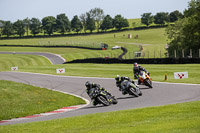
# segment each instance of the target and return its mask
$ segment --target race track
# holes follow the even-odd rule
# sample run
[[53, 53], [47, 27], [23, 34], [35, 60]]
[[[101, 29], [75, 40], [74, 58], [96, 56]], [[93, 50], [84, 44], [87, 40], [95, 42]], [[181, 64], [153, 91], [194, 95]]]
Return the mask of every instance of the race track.
[[50, 53], [35, 52], [0, 52], [0, 54], [24, 54], [35, 55], [42, 56], [46, 58], [53, 64], [63, 64], [65, 61], [65, 59], [58, 55]]
[[170, 83], [153, 82], [153, 89], [148, 89], [148, 87], [140, 86], [143, 93], [142, 97], [135, 98], [131, 96], [127, 95], [122, 95], [116, 86], [114, 79], [108, 78], [99, 78], [79, 77], [61, 76], [49, 75], [35, 74], [31, 73], [13, 72], [0, 72], [0, 80], [8, 80], [37, 86], [75, 94], [90, 100], [89, 96], [85, 92], [85, 87], [84, 85], [86, 81], [91, 81], [100, 84], [113, 94], [118, 100], [118, 104], [105, 107], [101, 106], [94, 107], [90, 104], [87, 106], [73, 111], [46, 116], [28, 119], [22, 119], [8, 122], [4, 123], [0, 123], [0, 125], [4, 125], [20, 123], [24, 123], [49, 120], [76, 116], [90, 114], [94, 113], [107, 112], [122, 110], [147, 107], [165, 105], [191, 101], [200, 100], [200, 85], [193, 85]]

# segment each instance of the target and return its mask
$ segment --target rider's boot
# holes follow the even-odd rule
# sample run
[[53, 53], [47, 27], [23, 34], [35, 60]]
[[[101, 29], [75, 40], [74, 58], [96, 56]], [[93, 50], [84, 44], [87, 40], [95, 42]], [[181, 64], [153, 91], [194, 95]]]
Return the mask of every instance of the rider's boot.
[[98, 104], [94, 99], [93, 104], [95, 106]]

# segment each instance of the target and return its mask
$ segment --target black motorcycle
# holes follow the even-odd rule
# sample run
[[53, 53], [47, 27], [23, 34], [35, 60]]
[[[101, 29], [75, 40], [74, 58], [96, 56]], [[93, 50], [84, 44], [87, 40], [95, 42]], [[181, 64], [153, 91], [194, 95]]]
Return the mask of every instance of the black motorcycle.
[[89, 97], [93, 100], [94, 100], [95, 103], [99, 104], [103, 104], [105, 106], [109, 106], [111, 104], [117, 104], [118, 102], [116, 98], [115, 100], [115, 97], [111, 95], [110, 95], [106, 92], [97, 88], [91, 88], [89, 91]]
[[135, 95], [133, 96], [138, 97], [142, 95], [142, 93], [138, 86], [135, 84], [134, 84], [131, 82], [127, 80], [123, 80], [125, 81], [122, 81], [121, 85], [121, 89], [123, 90], [130, 95]]

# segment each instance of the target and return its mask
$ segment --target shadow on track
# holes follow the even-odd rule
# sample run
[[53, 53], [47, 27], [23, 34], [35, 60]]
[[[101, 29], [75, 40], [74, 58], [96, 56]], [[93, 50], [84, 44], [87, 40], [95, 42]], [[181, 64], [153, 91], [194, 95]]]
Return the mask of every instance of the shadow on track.
[[89, 106], [81, 108], [83, 109], [87, 109], [98, 108], [107, 107], [109, 106], [99, 105], [95, 106], [91, 105]]
[[117, 98], [117, 100], [124, 99], [136, 98], [138, 97], [133, 96], [130, 96], [126, 97], [121, 97]]
[[142, 90], [149, 89], [153, 89], [146, 86], [143, 87], [138, 87]]

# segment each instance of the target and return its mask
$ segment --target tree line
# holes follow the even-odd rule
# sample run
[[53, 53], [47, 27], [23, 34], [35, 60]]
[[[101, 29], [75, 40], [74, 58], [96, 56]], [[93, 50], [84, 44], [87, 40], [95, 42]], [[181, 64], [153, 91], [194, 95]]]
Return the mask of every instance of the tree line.
[[82, 14], [78, 17], [77, 15], [74, 16], [71, 21], [68, 18], [64, 13], [62, 14], [57, 15], [56, 18], [54, 16], [50, 16], [44, 17], [41, 21], [37, 18], [33, 18], [31, 19], [27, 18], [23, 20], [17, 20], [17, 21], [13, 23], [9, 21], [1, 21], [0, 19], [0, 27], [2, 27], [2, 35], [6, 35], [8, 37], [12, 35], [19, 35], [20, 37], [24, 35], [26, 31], [28, 37], [29, 30], [34, 36], [35, 36], [40, 33], [44, 32], [44, 34], [48, 34], [49, 36], [53, 34], [53, 32], [57, 32], [61, 34], [64, 34], [71, 31], [78, 33], [82, 31], [87, 32], [85, 31], [89, 30], [91, 34], [96, 29], [98, 33], [101, 28], [101, 30], [106, 31], [112, 28], [117, 28], [115, 29], [120, 30], [124, 27], [128, 27], [129, 25], [128, 20], [120, 15], [116, 15], [113, 19], [110, 15], [104, 15], [104, 11], [102, 9], [98, 8], [93, 8], [95, 9], [92, 9], [88, 12]]
[[[71, 31], [76, 32], [77, 34], [83, 31], [85, 34], [87, 30], [88, 32], [89, 30], [91, 34], [94, 30], [100, 31], [100, 30], [105, 32], [111, 29], [114, 29], [121, 30], [122, 28], [129, 27], [129, 25], [128, 20], [121, 15], [117, 15], [113, 18], [109, 15], [105, 15], [103, 10], [99, 8], [94, 8], [87, 12], [82, 14], [78, 17], [77, 15], [74, 16], [71, 21], [68, 18], [64, 13], [60, 14], [55, 17], [54, 16], [50, 16], [44, 17], [41, 21], [37, 18], [33, 18], [31, 19], [27, 18], [23, 20], [17, 20], [17, 21], [13, 23], [9, 21], [4, 21], [0, 20], [0, 26], [2, 35], [6, 35], [8, 37], [12, 35], [17, 35], [22, 36], [26, 33], [27, 37], [29, 34], [29, 29], [31, 33], [31, 34], [35, 36], [40, 33], [48, 34], [49, 36], [53, 34], [55, 32], [57, 32], [63, 35], [64, 34]], [[141, 15], [141, 23], [146, 25], [147, 27], [153, 23], [160, 25], [164, 25], [165, 23], [178, 21], [177, 20], [180, 18], [184, 18], [183, 14], [178, 11], [176, 11], [169, 13], [165, 12], [161, 12], [157, 13], [154, 17], [151, 13], [145, 13]]]
[[166, 30], [167, 36], [168, 34], [169, 45], [167, 51], [168, 49], [169, 56], [173, 57], [175, 55], [175, 51], [176, 49], [176, 54], [184, 54], [184, 52], [192, 50], [199, 52], [200, 46], [200, 0], [191, 0], [189, 3], [188, 7], [189, 8], [184, 11], [184, 18], [180, 19], [177, 20], [174, 25], [170, 25]]

